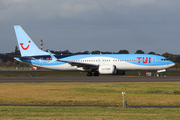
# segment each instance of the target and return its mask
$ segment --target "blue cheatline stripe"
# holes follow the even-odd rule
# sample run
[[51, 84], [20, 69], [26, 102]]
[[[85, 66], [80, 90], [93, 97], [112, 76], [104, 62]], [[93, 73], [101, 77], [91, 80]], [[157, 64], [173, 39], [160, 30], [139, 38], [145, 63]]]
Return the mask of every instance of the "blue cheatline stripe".
[[[98, 56], [98, 59], [101, 59], [103, 57], [107, 57], [104, 59], [114, 58], [112, 59], [122, 60], [126, 60], [127, 63], [130, 63], [135, 65], [148, 66], [157, 66], [164, 65], [164, 62], [161, 62], [161, 59], [166, 59], [166, 58], [161, 56], [155, 55], [138, 54], [105, 54], [101, 55], [97, 54], [98, 55], [56, 55], [54, 56], [58, 58], [56, 59], [67, 60], [78, 60], [83, 59], [87, 58], [85, 59], [91, 58], [92, 60], [93, 56], [96, 60]], [[60, 62], [54, 62], [50, 63], [49, 61], [51, 59], [50, 55], [46, 55], [42, 56], [32, 56], [30, 57], [34, 59], [38, 59], [39, 60], [22, 60], [21, 58], [21, 61], [26, 62], [32, 64], [40, 65], [40, 64], [49, 66], [50, 65], [59, 65], [66, 64], [68, 63]], [[143, 57], [144, 57], [145, 62], [147, 57], [147, 63], [143, 63], [143, 61], [137, 62], [139, 61], [133, 61], [138, 59], [136, 58], [141, 56], [141, 61]], [[156, 58], [156, 60], [155, 64], [152, 64], [153, 60], [153, 58]], [[41, 64], [39, 59], [42, 59], [41, 62], [42, 62]], [[150, 64], [149, 61], [149, 57], [150, 59]], [[97, 64], [97, 62], [94, 63]], [[48, 58], [49, 60], [47, 60]], [[132, 61], [129, 61], [130, 60]]]

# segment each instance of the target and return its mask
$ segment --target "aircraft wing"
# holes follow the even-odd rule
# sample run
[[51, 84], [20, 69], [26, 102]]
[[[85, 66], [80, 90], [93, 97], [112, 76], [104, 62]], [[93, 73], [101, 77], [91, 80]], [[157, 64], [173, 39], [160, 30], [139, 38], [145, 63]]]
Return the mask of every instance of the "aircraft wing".
[[68, 61], [62, 60], [58, 60], [56, 61], [68, 63], [72, 66], [77, 66], [78, 68], [82, 67], [84, 70], [89, 69], [97, 69], [98, 67], [98, 65], [96, 64], [92, 64], [79, 62]]
[[64, 62], [70, 64], [72, 66], [77, 66], [79, 68], [83, 68], [83, 70], [96, 69], [98, 69], [98, 65], [96, 64], [92, 64], [79, 62], [69, 61], [63, 60], [59, 60], [53, 55], [55, 54], [53, 54], [48, 50], [49, 53], [51, 57], [53, 63], [55, 61]]

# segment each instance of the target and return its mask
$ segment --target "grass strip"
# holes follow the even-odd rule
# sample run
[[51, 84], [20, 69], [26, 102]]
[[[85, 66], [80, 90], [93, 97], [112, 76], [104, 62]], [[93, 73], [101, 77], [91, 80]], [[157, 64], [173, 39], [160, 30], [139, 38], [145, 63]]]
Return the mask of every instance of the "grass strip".
[[164, 83], [160, 82], [152, 83], [143, 82], [141, 83], [0, 83], [0, 104], [58, 104], [81, 105], [122, 105], [122, 91], [126, 93], [124, 98], [128, 100], [128, 105], [151, 105], [180, 106], [180, 82], [172, 82]]
[[95, 119], [93, 120], [111, 120], [109, 119], [117, 120], [128, 119], [138, 120], [151, 119], [155, 120], [164, 119], [180, 119], [180, 108], [129, 108], [99, 107], [17, 107], [19, 106], [14, 107], [8, 106], [10, 107], [0, 107], [0, 119], [24, 119], [22, 120], [29, 119], [43, 119], [48, 120], [57, 119], [80, 120], [84, 119], [89, 120]]

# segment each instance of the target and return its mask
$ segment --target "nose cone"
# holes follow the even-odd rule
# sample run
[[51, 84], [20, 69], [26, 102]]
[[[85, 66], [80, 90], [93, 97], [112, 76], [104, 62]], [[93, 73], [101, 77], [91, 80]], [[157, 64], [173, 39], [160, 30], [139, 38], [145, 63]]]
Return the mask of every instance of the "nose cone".
[[169, 63], [170, 67], [176, 66], [175, 65], [175, 63], [171, 61], [169, 61]]

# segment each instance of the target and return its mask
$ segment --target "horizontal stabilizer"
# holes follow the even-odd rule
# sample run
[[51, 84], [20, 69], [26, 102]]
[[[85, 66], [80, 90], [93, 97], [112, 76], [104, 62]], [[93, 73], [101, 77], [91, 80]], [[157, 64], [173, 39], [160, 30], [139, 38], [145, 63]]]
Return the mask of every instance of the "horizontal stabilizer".
[[17, 55], [13, 55], [5, 54], [5, 55], [10, 57], [19, 58], [25, 60], [31, 60], [31, 57], [22, 57]]

